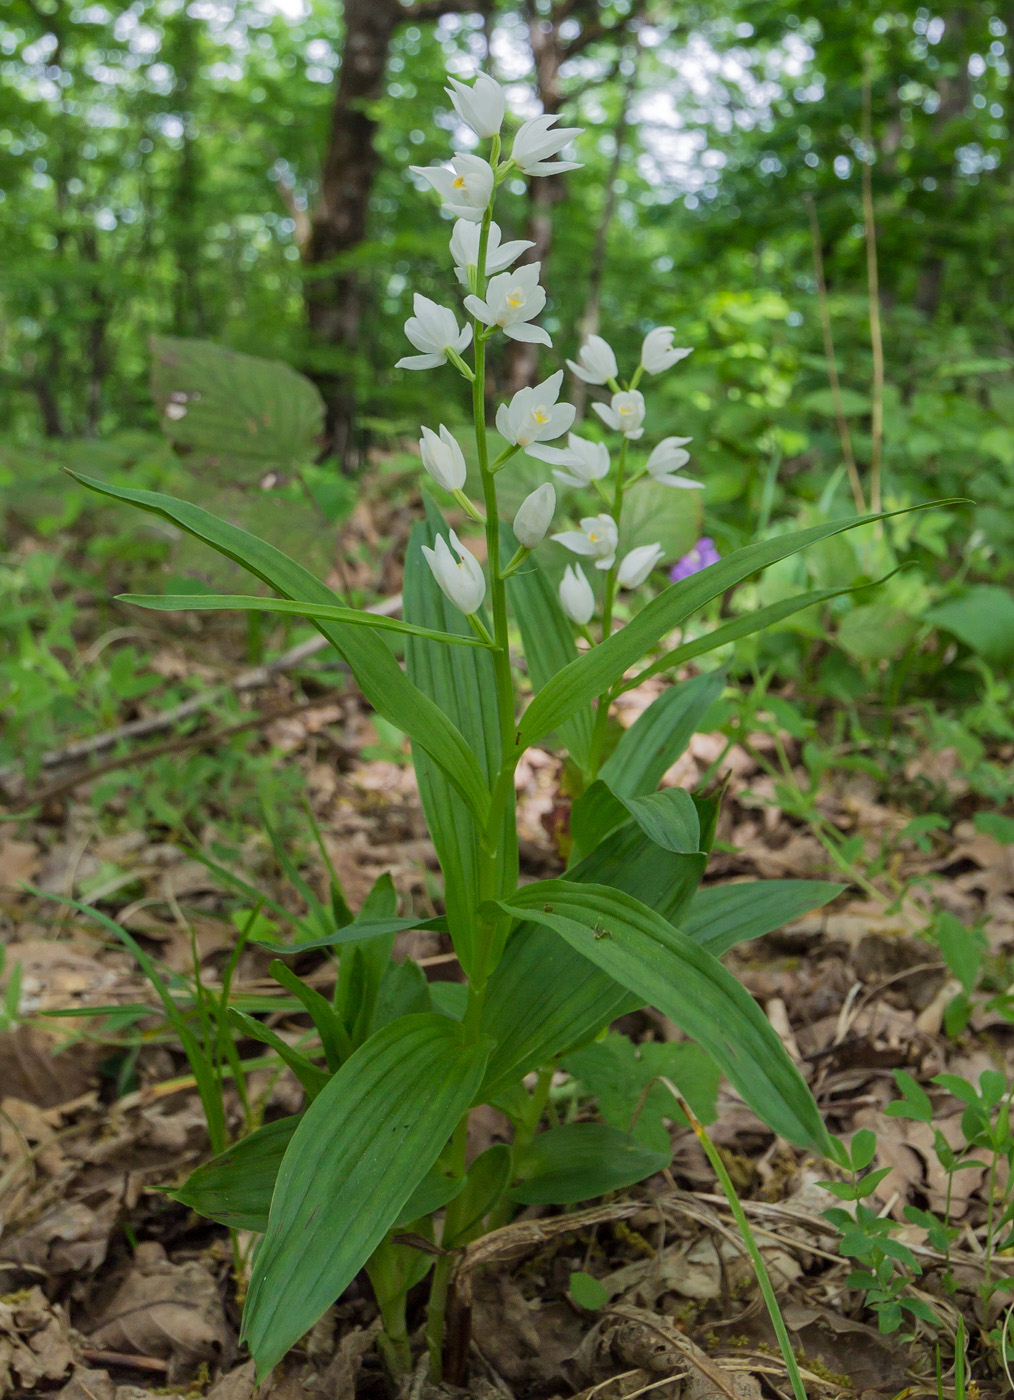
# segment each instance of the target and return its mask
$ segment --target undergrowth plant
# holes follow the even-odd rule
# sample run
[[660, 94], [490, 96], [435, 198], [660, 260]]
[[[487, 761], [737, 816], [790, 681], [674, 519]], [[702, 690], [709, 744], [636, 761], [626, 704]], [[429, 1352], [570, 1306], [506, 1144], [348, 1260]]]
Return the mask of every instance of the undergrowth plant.
[[[417, 175], [435, 189], [454, 222], [451, 251], [467, 314], [418, 294], [405, 331], [417, 352], [398, 362], [407, 371], [435, 372], [436, 428], [422, 430], [421, 461], [482, 545], [469, 549], [431, 499], [406, 552], [403, 620], [353, 609], [294, 558], [191, 502], [80, 477], [97, 491], [156, 513], [241, 565], [280, 596], [126, 596], [159, 609], [224, 608], [309, 618], [341, 655], [376, 714], [409, 736], [421, 800], [444, 879], [444, 912], [434, 918], [400, 917], [390, 876], [353, 912], [335, 880], [312, 937], [278, 944], [274, 974], [310, 1016], [320, 1042], [316, 1049], [274, 1045], [304, 1087], [304, 1112], [263, 1126], [196, 1171], [178, 1195], [196, 1209], [229, 1225], [261, 1232], [245, 1304], [244, 1336], [263, 1376], [365, 1268], [382, 1314], [381, 1350], [394, 1374], [412, 1367], [408, 1291], [430, 1275], [427, 1336], [432, 1375], [441, 1376], [457, 1250], [509, 1216], [514, 1203], [569, 1204], [633, 1184], [670, 1160], [616, 1125], [575, 1122], [541, 1128], [554, 1066], [560, 1057], [592, 1043], [617, 1016], [650, 1003], [692, 1037], [773, 1132], [822, 1155], [831, 1143], [809, 1090], [758, 1005], [718, 959], [737, 941], [758, 936], [833, 897], [839, 886], [815, 881], [752, 882], [699, 889], [718, 821], [718, 797], [657, 786], [723, 686], [718, 672], [671, 685], [611, 747], [610, 705], [623, 691], [835, 595], [833, 588], [778, 600], [674, 646], [672, 635], [728, 589], [798, 551], [879, 516], [855, 516], [756, 541], [637, 604], [661, 550], [626, 539], [625, 502], [647, 480], [684, 488], [685, 441], [671, 436], [642, 454], [646, 405], [639, 386], [683, 358], [667, 326], [646, 334], [639, 364], [624, 378], [606, 341], [590, 336], [570, 368], [593, 389], [605, 390], [593, 436], [569, 435], [576, 411], [561, 400], [562, 370], [496, 408], [497, 445], [486, 424], [487, 351], [501, 336], [550, 346], [550, 336], [532, 322], [545, 303], [537, 263], [513, 268], [526, 243], [504, 241], [492, 215], [497, 191], [508, 177], [541, 178], [574, 165], [554, 158], [578, 133], [543, 115], [524, 123], [503, 153], [504, 92], [485, 75], [472, 87], [450, 80], [460, 121], [485, 145]], [[519, 882], [515, 772], [528, 748], [555, 740], [568, 754], [573, 780], [570, 865], [560, 879]], [[526, 497], [510, 526], [499, 516], [498, 483], [520, 453], [552, 466], [558, 484], [598, 501], [553, 537], [577, 557], [558, 581], [536, 556], [558, 506], [549, 480]], [[450, 937], [464, 980], [430, 984], [416, 964], [391, 960], [396, 933], [426, 927]], [[470, 1163], [465, 1152], [470, 1110], [486, 1103], [504, 1111], [516, 1128], [513, 1145], [496, 1144]], [[324, 947], [338, 956], [336, 992], [328, 998], [293, 973], [283, 959]], [[455, 419], [462, 388], [471, 401], [477, 472], [470, 481], [462, 446], [439, 418]], [[233, 1033], [271, 1041], [254, 1017], [228, 1016]], [[524, 663], [533, 697], [522, 707], [514, 659]]]

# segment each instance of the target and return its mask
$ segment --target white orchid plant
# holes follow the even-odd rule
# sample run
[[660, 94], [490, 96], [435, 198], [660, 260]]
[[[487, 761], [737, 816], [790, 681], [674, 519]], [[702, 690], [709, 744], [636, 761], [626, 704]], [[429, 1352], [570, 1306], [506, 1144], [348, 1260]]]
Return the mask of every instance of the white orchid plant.
[[[244, 1334], [261, 1375], [270, 1370], [365, 1268], [381, 1311], [380, 1348], [394, 1373], [414, 1365], [408, 1291], [431, 1273], [425, 1332], [432, 1375], [442, 1375], [446, 1352], [467, 1357], [468, 1310], [457, 1302], [456, 1273], [465, 1247], [524, 1203], [567, 1205], [631, 1185], [669, 1163], [625, 1132], [584, 1120], [545, 1127], [544, 1110], [560, 1056], [596, 1039], [619, 1014], [652, 1004], [711, 1055], [735, 1091], [777, 1135], [820, 1154], [830, 1142], [809, 1089], [762, 1011], [719, 959], [736, 942], [763, 934], [834, 896], [838, 886], [804, 880], [700, 887], [717, 822], [717, 797], [658, 785], [724, 684], [717, 670], [686, 679], [687, 663], [834, 594], [826, 591], [781, 601], [679, 645], [673, 635], [709, 602], [766, 566], [857, 523], [856, 517], [757, 542], [658, 592], [616, 626], [617, 591], [642, 589], [662, 556], [653, 542], [620, 552], [625, 494], [646, 478], [678, 490], [701, 488], [683, 475], [688, 438], [665, 436], [638, 466], [632, 462], [649, 417], [639, 385], [685, 358], [670, 326], [648, 330], [630, 382], [621, 383], [615, 354], [603, 338], [589, 335], [569, 370], [608, 396], [592, 407], [618, 447], [572, 431], [576, 411], [561, 399], [563, 370], [517, 393], [494, 413], [502, 448], [491, 448], [486, 420], [487, 350], [500, 336], [550, 347], [550, 336], [533, 321], [547, 303], [537, 264], [514, 266], [531, 244], [504, 238], [492, 215], [497, 192], [509, 174], [538, 178], [578, 167], [559, 155], [581, 132], [544, 115], [523, 123], [504, 155], [505, 92], [485, 74], [470, 85], [452, 78], [448, 94], [461, 120], [486, 147], [417, 173], [455, 221], [449, 247], [463, 305], [442, 306], [418, 294], [404, 331], [416, 352], [398, 362], [406, 370], [431, 373], [451, 419], [458, 376], [470, 388], [477, 472], [472, 499], [465, 452], [447, 426], [423, 427], [419, 450], [423, 468], [484, 538], [484, 561], [466, 547], [431, 499], [407, 550], [401, 620], [356, 609], [278, 549], [187, 501], [81, 478], [104, 494], [158, 513], [247, 568], [278, 595], [131, 598], [158, 609], [224, 608], [294, 614], [312, 620], [340, 655], [376, 712], [409, 735], [422, 804], [443, 876], [443, 907], [433, 919], [401, 914], [389, 875], [354, 913], [336, 886], [318, 938], [275, 947], [280, 957], [325, 947], [337, 958], [336, 991], [327, 998], [278, 962], [275, 975], [299, 997], [314, 1026], [319, 1049], [296, 1050], [250, 1017], [237, 1018], [238, 1033], [272, 1043], [305, 1089], [305, 1110], [261, 1128], [194, 1173], [177, 1196], [213, 1219], [258, 1232], [244, 1314]], [[515, 778], [521, 758], [536, 744], [565, 749], [580, 780], [570, 813], [571, 861], [558, 879], [519, 879]], [[598, 495], [601, 509], [551, 537], [576, 557], [559, 578], [538, 557], [556, 511], [556, 487], [547, 480], [525, 499], [510, 525], [499, 517], [498, 476], [520, 452], [550, 466], [558, 486]], [[415, 964], [391, 959], [396, 934], [415, 929], [440, 930], [457, 954], [461, 981], [429, 983]], [[656, 674], [680, 675], [616, 741], [609, 707], [623, 691]], [[469, 1112], [489, 1103], [513, 1122], [513, 1139], [468, 1158]], [[528, 673], [524, 695], [514, 680], [522, 664]]]

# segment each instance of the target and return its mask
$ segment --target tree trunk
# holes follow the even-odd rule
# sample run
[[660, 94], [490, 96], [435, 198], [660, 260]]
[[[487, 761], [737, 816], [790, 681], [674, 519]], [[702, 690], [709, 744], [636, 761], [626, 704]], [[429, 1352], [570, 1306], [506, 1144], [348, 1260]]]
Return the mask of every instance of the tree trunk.
[[355, 357], [363, 306], [363, 288], [355, 271], [341, 268], [340, 259], [365, 239], [370, 195], [378, 160], [374, 142], [375, 125], [364, 108], [382, 96], [388, 56], [395, 28], [409, 13], [395, 0], [345, 0], [344, 13], [346, 33], [339, 78], [318, 195], [303, 256], [307, 272], [304, 296], [313, 350], [325, 352], [310, 371], [326, 402], [325, 450], [337, 456], [348, 469], [361, 454], [362, 443], [355, 440]]

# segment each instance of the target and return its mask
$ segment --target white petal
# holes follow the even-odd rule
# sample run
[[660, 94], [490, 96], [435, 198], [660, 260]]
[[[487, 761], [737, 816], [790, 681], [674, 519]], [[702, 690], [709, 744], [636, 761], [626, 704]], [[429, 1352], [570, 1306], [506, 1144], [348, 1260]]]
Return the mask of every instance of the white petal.
[[417, 370], [422, 370], [436, 367], [446, 362], [446, 357], [442, 354], [422, 354], [403, 357], [396, 362], [395, 368]]
[[543, 329], [526, 322], [516, 322], [504, 328], [506, 335], [514, 340], [527, 343], [536, 343], [551, 347], [552, 343], [548, 333]]

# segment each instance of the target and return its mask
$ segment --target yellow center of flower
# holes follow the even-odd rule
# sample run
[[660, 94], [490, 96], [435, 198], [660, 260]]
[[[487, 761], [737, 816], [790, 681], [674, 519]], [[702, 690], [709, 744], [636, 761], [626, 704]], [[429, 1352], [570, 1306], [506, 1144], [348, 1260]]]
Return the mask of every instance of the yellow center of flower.
[[532, 416], [535, 422], [540, 424], [544, 424], [550, 421], [550, 412], [543, 406], [538, 406], [533, 411]]
[[507, 304], [511, 307], [515, 309], [522, 307], [525, 303], [524, 293], [520, 290], [513, 290], [506, 298]]
[[459, 175], [453, 180], [452, 188], [457, 189], [466, 189], [466, 182], [465, 178]]
[[623, 405], [619, 407], [618, 411], [620, 415], [628, 415], [633, 412], [632, 406], [628, 405]]
[[589, 532], [588, 537], [589, 541], [593, 543], [597, 543], [599, 539], [599, 535], [595, 532]]

